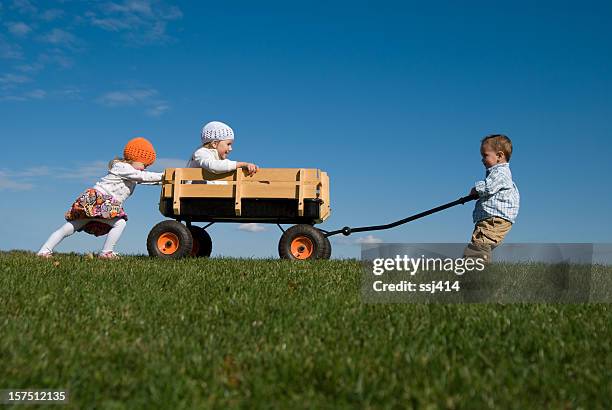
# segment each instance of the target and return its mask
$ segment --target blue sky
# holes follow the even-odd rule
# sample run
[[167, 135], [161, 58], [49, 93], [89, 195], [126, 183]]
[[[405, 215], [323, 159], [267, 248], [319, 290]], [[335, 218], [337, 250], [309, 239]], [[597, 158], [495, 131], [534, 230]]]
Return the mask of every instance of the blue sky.
[[[522, 197], [520, 214], [507, 242], [612, 242], [612, 196], [609, 183], [612, 149], [612, 7], [609, 2], [341, 2], [279, 2], [47, 1], [0, 1], [0, 184], [3, 242], [0, 249], [36, 249], [63, 220], [63, 214], [75, 197], [105, 174], [106, 165], [134, 135], [152, 140], [160, 157], [156, 168], [183, 164], [197, 145], [202, 124], [215, 119], [229, 123], [237, 133], [232, 159], [254, 162], [263, 167], [310, 167], [324, 169], [331, 175], [333, 216], [321, 227], [327, 229], [389, 222], [465, 195], [485, 171], [479, 159], [479, 139], [492, 132], [507, 133], [516, 145], [511, 167]], [[335, 257], [358, 257], [360, 242], [466, 242], [472, 230], [470, 203], [392, 230], [332, 239]], [[211, 226], [215, 255], [276, 257], [279, 230], [270, 224], [258, 232], [243, 231], [237, 224]], [[140, 186], [125, 205], [130, 220], [116, 250], [123, 253], [146, 253], [145, 242], [150, 227], [163, 219], [157, 208], [159, 188]], [[63, 242], [56, 251], [97, 251], [104, 240], [77, 233]]]

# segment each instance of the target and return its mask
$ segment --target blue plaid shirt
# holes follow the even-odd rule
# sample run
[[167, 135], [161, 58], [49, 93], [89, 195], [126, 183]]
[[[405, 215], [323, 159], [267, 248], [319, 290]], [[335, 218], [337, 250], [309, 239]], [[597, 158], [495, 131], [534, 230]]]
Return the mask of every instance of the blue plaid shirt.
[[473, 219], [474, 223], [495, 216], [500, 217], [512, 223], [515, 223], [519, 208], [520, 196], [517, 188], [512, 179], [510, 168], [508, 163], [501, 163], [493, 166], [487, 170], [485, 180], [476, 182], [475, 188], [480, 198], [478, 199], [473, 212]]

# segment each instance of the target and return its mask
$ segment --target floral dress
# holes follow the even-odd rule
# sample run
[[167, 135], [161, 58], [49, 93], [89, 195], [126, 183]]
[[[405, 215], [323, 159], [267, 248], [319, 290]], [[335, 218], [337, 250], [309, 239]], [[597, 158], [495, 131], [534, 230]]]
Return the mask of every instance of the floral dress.
[[[123, 209], [122, 204], [110, 195], [103, 194], [95, 189], [89, 188], [75, 200], [70, 209], [65, 214], [65, 219], [68, 221], [93, 218], [110, 220], [116, 218], [128, 219], [126, 214]], [[103, 222], [93, 220], [85, 225], [81, 230], [93, 235], [98, 236], [107, 234], [110, 230], [111, 226]]]

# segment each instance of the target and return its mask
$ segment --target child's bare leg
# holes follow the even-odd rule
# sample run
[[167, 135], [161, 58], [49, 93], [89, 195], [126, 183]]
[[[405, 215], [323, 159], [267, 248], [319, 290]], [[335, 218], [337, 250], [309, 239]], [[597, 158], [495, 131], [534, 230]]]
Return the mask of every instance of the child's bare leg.
[[121, 236], [124, 229], [126, 225], [125, 219], [121, 218], [115, 218], [111, 220], [104, 220], [103, 222], [111, 225], [111, 229], [107, 235], [102, 251], [102, 253], [106, 253], [113, 252], [115, 246], [117, 242]]
[[76, 220], [67, 222], [58, 229], [51, 234], [47, 240], [42, 246], [38, 252], [38, 255], [44, 255], [51, 254], [56, 246], [66, 237], [72, 235], [76, 231], [82, 228], [89, 220]]

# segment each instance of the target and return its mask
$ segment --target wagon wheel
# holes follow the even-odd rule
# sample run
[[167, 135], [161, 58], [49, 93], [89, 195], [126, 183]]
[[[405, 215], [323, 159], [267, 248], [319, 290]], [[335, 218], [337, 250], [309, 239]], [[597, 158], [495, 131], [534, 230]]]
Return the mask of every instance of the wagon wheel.
[[195, 226], [191, 226], [189, 229], [191, 233], [193, 240], [193, 245], [191, 253], [192, 256], [201, 257], [210, 257], [212, 250], [212, 240], [210, 236], [206, 230], [201, 227]]
[[147, 248], [149, 255], [167, 259], [180, 258], [190, 255], [193, 248], [193, 240], [192, 235], [188, 228], [180, 222], [168, 220], [159, 223], [152, 228], [147, 238]]
[[291, 227], [284, 232], [280, 239], [278, 248], [280, 257], [284, 259], [303, 260], [321, 259], [328, 258], [331, 253], [331, 246], [321, 231], [309, 225], [304, 224], [300, 224]]
[[325, 243], [325, 249], [322, 255], [321, 259], [330, 259], [332, 251], [332, 246], [328, 237], [324, 237]]

